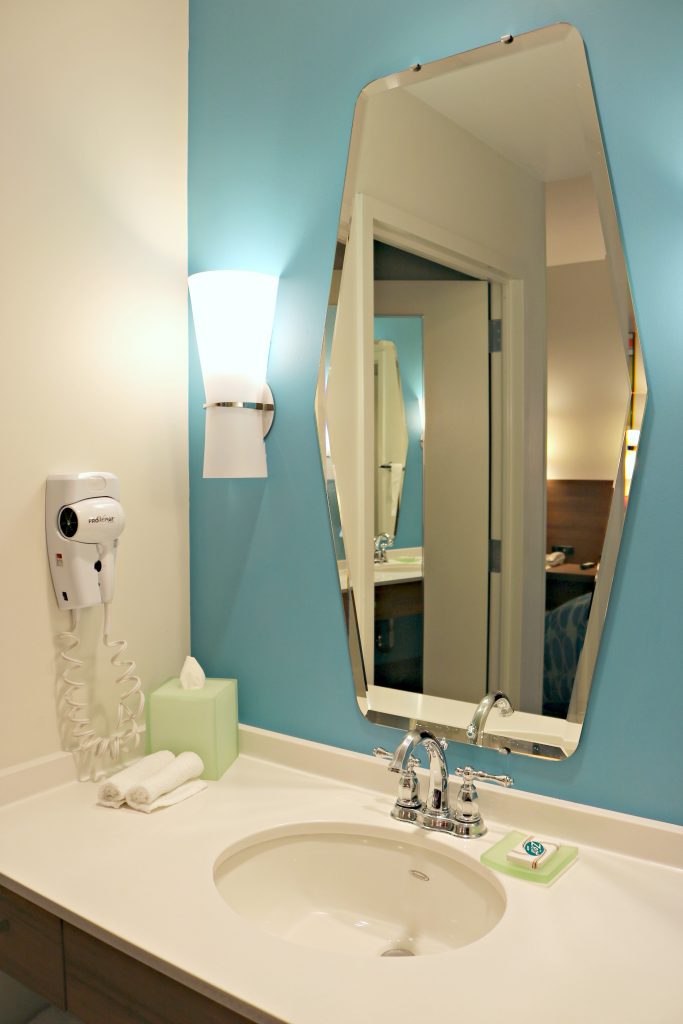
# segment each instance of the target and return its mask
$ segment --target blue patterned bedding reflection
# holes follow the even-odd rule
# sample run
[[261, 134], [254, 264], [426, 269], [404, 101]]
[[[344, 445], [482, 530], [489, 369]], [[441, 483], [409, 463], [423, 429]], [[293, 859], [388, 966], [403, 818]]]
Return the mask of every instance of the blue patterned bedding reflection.
[[543, 714], [561, 718], [566, 718], [572, 693], [572, 689], [581, 651], [584, 643], [592, 598], [592, 594], [588, 593], [566, 602], [546, 613], [545, 623], [543, 691]]

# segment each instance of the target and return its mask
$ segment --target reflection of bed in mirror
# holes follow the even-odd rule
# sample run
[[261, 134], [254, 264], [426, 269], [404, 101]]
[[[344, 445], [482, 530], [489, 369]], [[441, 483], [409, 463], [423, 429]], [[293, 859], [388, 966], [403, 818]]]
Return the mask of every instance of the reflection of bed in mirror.
[[[560, 758], [575, 750], [584, 717], [618, 550], [625, 508], [623, 466], [624, 427], [639, 427], [643, 403], [634, 399], [635, 325], [583, 45], [575, 29], [558, 25], [373, 83], [361, 94], [355, 118], [340, 222], [338, 263], [316, 405], [333, 522], [343, 541], [345, 607], [358, 705], [371, 720], [401, 728], [418, 722], [460, 741], [477, 704], [488, 691], [505, 690], [517, 710], [504, 721], [494, 710], [488, 721], [485, 746]], [[399, 456], [383, 456], [386, 498], [379, 497], [372, 457], [382, 429], [372, 398], [373, 338], [393, 345], [399, 369], [408, 442], [403, 473]], [[399, 489], [398, 522], [376, 565], [372, 558], [379, 523], [390, 522]], [[545, 553], [561, 547], [565, 563], [545, 568]], [[421, 551], [420, 565], [410, 565], [405, 550]], [[410, 346], [400, 335], [414, 330]], [[417, 356], [419, 371], [407, 369]], [[506, 95], [505, 111], [495, 98]]]

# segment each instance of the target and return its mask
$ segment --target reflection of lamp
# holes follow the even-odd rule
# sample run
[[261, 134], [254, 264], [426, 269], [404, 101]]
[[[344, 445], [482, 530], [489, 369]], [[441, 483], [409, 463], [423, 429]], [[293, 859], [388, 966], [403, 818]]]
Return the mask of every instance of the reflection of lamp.
[[223, 270], [190, 275], [189, 286], [193, 317], [206, 397], [206, 421], [203, 477], [267, 477], [267, 470], [264, 438], [271, 427], [274, 411], [273, 396], [266, 382], [266, 371], [278, 284], [278, 277], [245, 271]]
[[635, 465], [640, 435], [640, 429], [628, 429], [626, 432], [626, 448], [624, 464], [625, 488], [625, 496], [628, 497], [630, 491], [630, 487]]

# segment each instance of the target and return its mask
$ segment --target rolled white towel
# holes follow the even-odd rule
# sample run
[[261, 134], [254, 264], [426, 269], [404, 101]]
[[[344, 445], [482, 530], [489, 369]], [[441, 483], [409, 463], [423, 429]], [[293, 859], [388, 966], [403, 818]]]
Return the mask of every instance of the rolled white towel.
[[98, 791], [98, 804], [108, 807], [117, 808], [121, 807], [124, 802], [127, 791], [152, 777], [175, 761], [175, 756], [172, 752], [165, 750], [144, 757], [135, 763], [112, 776], [101, 785]]
[[204, 770], [203, 760], [195, 752], [184, 752], [150, 778], [128, 788], [125, 797], [127, 804], [137, 810], [153, 810], [159, 807], [178, 802], [206, 788], [206, 784], [198, 779]]
[[132, 809], [146, 813], [150, 813], [162, 808], [167, 807], [180, 802], [208, 788], [208, 783], [200, 779], [194, 779], [162, 795], [155, 800], [149, 803], [134, 802], [128, 801], [128, 804]]

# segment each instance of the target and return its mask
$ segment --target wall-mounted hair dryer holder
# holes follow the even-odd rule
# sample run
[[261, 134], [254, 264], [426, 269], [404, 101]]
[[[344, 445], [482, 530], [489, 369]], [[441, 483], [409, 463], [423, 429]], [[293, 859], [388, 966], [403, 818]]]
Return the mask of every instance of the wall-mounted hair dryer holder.
[[57, 601], [61, 609], [77, 609], [110, 602], [113, 597], [117, 540], [125, 525], [125, 515], [119, 502], [120, 488], [118, 479], [114, 474], [105, 472], [89, 472], [80, 474], [51, 475], [46, 480], [46, 536], [50, 568]]

